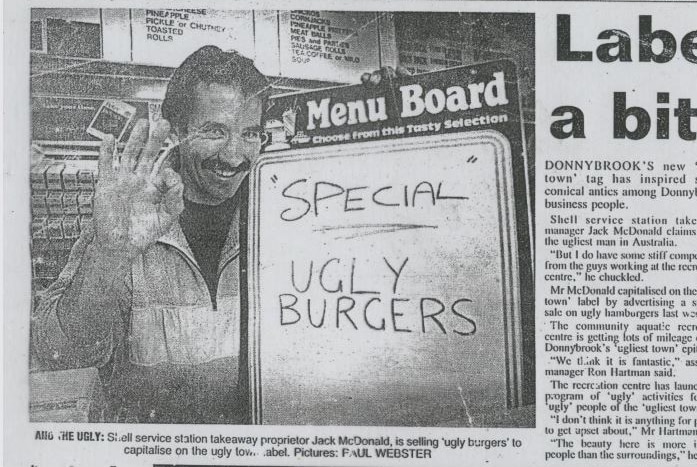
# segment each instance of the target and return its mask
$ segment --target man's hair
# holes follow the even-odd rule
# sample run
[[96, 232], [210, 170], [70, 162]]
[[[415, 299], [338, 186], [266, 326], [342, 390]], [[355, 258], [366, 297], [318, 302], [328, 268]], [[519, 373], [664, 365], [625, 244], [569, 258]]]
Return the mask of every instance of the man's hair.
[[195, 88], [199, 83], [229, 85], [238, 86], [245, 96], [251, 96], [262, 91], [268, 83], [264, 75], [257, 70], [251, 59], [241, 56], [236, 51], [225, 52], [215, 46], [204, 46], [188, 56], [174, 73], [169, 83], [162, 106], [162, 116], [170, 122], [173, 128], [180, 129], [186, 129], [195, 97]]

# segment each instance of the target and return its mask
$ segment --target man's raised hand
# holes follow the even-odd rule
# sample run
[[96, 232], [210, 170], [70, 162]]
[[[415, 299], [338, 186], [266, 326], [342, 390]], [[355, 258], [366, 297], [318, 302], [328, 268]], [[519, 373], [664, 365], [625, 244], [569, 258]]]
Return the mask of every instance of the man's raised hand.
[[158, 120], [149, 135], [147, 120], [141, 120], [137, 122], [118, 162], [115, 158], [116, 154], [114, 137], [108, 136], [102, 142], [99, 159], [99, 180], [96, 187], [94, 207], [94, 221], [96, 232], [97, 247], [130, 260], [153, 244], [170, 229], [183, 209], [183, 186], [180, 176], [170, 168], [166, 168], [155, 174], [152, 171], [159, 152], [170, 132], [170, 125], [165, 119]]

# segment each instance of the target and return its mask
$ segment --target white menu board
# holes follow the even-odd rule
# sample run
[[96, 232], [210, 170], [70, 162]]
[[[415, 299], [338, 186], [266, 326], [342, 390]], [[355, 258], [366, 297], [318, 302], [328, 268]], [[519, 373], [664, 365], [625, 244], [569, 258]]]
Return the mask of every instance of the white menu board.
[[261, 424], [464, 426], [485, 421], [488, 414], [520, 404], [520, 314], [516, 236], [510, 146], [503, 134], [493, 131], [477, 132], [312, 148], [263, 155], [253, 170], [250, 198], [250, 366], [254, 419]]

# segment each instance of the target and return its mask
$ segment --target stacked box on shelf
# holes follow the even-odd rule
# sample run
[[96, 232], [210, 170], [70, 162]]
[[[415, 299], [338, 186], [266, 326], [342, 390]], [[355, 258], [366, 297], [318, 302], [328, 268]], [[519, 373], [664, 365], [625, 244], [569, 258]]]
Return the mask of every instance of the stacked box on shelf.
[[77, 181], [80, 192], [77, 198], [77, 203], [79, 219], [80, 232], [88, 228], [92, 221], [95, 183], [96, 182], [95, 173], [90, 170], [81, 169], [77, 175]]
[[50, 164], [50, 162], [46, 160], [42, 160], [31, 168], [30, 175], [30, 180], [32, 192], [39, 191], [46, 191], [47, 189], [46, 178], [45, 173], [47, 169]]
[[94, 174], [92, 171], [83, 169], [78, 172], [78, 185], [80, 190], [89, 191], [93, 191], [95, 184]]
[[63, 190], [62, 178], [62, 174], [65, 167], [65, 163], [54, 163], [49, 166], [46, 170], [46, 179], [47, 189], [50, 191], [57, 191], [59, 192]]
[[62, 180], [63, 190], [69, 192], [77, 192], [79, 188], [78, 183], [78, 168], [69, 166], [63, 170], [62, 175]]
[[91, 223], [95, 177], [93, 171], [50, 160], [43, 160], [32, 167], [30, 176], [32, 193], [31, 197], [32, 217], [32, 258], [34, 278], [47, 281], [54, 280], [66, 264], [70, 250], [82, 231]]
[[53, 260], [52, 255], [47, 252], [46, 249], [48, 238], [48, 203], [47, 205], [48, 189], [46, 179], [46, 171], [51, 163], [47, 160], [42, 160], [31, 167], [30, 174], [30, 184], [32, 192], [31, 197], [31, 208], [32, 222], [31, 226], [32, 244], [32, 266], [34, 278], [42, 278], [51, 273], [51, 268], [50, 264]]
[[77, 196], [78, 212], [82, 217], [87, 216], [91, 216], [93, 212], [93, 192], [82, 192]]
[[54, 218], [58, 217], [62, 217], [63, 211], [63, 193], [59, 191], [48, 191], [46, 198], [46, 202], [48, 210], [48, 214]]
[[47, 192], [43, 191], [44, 192], [36, 192], [32, 193], [31, 198], [31, 210], [33, 218], [35, 218], [38, 216], [48, 216]]

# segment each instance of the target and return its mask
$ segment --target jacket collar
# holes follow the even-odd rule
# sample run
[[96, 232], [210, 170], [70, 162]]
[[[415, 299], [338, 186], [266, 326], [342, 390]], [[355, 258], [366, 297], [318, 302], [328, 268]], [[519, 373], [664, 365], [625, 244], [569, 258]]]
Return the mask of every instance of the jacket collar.
[[[221, 253], [220, 261], [218, 267], [218, 275], [220, 275], [222, 268], [239, 255], [240, 250], [239, 237], [239, 225], [240, 211], [239, 204], [235, 211], [226, 240]], [[158, 239], [158, 243], [166, 244], [175, 248], [185, 255], [191, 262], [195, 266], [200, 269], [198, 264], [188, 242], [178, 221], [172, 224], [172, 226], [168, 232]]]

